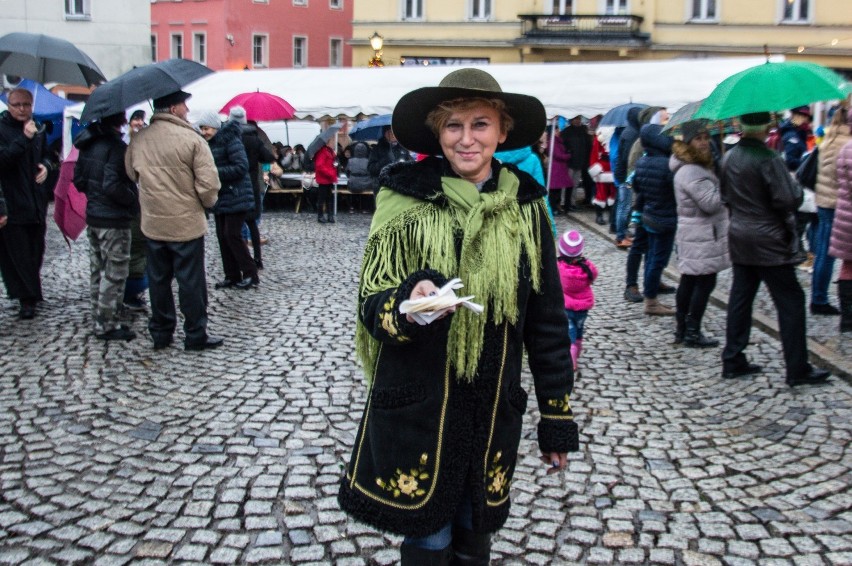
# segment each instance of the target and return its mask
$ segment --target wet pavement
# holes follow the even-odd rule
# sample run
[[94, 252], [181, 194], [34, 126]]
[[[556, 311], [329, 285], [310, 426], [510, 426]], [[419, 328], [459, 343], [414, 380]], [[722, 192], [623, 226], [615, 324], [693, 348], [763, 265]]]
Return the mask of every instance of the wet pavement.
[[[354, 306], [359, 263], [370, 219], [366, 214], [341, 214], [336, 225], [318, 225], [312, 213], [266, 212], [262, 231], [269, 234], [260, 289], [213, 291], [222, 274], [215, 237], [206, 241], [211, 333], [227, 337], [222, 349], [184, 353], [179, 330], [174, 347], [154, 352], [141, 315], [131, 320], [140, 337], [129, 343], [104, 343], [93, 338], [88, 310], [88, 261], [85, 237], [68, 248], [51, 226], [44, 276], [46, 301], [34, 321], [18, 321], [11, 301], [0, 310], [0, 440], [0, 564], [395, 564], [399, 539], [350, 520], [336, 505], [337, 484], [350, 452], [366, 393], [353, 353]], [[613, 247], [610, 236], [588, 229], [589, 214], [557, 219], [560, 230], [577, 221], [587, 235], [587, 255], [600, 267], [596, 305], [590, 316], [573, 405], [581, 430], [582, 451], [571, 455], [566, 473], [548, 476], [537, 458], [534, 412], [527, 414], [509, 521], [494, 539], [493, 564], [839, 565], [852, 563], [852, 385], [837, 377], [825, 385], [789, 389], [785, 384], [779, 344], [770, 332], [755, 328], [748, 354], [766, 370], [753, 378], [722, 380], [718, 349], [698, 350], [671, 346], [672, 320], [645, 316], [641, 307], [622, 300], [625, 253]], [[852, 363], [834, 318], [809, 319], [809, 334], [849, 372]], [[704, 321], [708, 334], [724, 336], [724, 310], [711, 305]], [[768, 321], [774, 317], [763, 296], [758, 306]], [[724, 295], [726, 279], [721, 277], [718, 292]]]

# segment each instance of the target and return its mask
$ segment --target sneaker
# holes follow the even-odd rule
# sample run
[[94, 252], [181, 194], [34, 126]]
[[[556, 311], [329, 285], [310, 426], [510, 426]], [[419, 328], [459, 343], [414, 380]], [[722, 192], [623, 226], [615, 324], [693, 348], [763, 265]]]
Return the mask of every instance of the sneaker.
[[644, 301], [644, 297], [638, 290], [638, 286], [628, 286], [625, 290], [624, 295], [624, 299], [630, 302], [635, 303], [639, 303]]

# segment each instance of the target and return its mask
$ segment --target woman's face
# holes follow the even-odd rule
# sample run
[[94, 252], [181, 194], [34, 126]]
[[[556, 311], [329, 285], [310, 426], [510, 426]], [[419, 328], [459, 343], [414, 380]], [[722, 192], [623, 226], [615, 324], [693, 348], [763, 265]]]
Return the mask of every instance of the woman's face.
[[705, 152], [710, 151], [710, 137], [708, 133], [700, 133], [692, 139], [688, 144], [701, 152]]
[[199, 129], [202, 135], [205, 139], [209, 141], [213, 137], [215, 136], [218, 130], [214, 128], [207, 126], [200, 126]]
[[505, 141], [507, 133], [501, 131], [500, 115], [498, 111], [484, 104], [467, 111], [452, 114], [444, 127], [440, 130], [439, 141], [445, 156], [457, 174], [470, 182], [477, 183], [487, 179], [491, 171], [491, 161], [498, 144]]

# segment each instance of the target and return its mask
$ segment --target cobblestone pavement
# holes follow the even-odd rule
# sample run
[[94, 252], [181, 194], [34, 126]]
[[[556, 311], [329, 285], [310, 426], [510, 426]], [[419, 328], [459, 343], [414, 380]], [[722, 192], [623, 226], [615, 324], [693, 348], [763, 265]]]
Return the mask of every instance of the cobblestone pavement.
[[[44, 275], [47, 300], [34, 321], [17, 321], [12, 303], [0, 310], [0, 564], [395, 564], [399, 539], [350, 521], [336, 504], [337, 482], [349, 453], [366, 394], [352, 352], [353, 310], [357, 271], [370, 216], [342, 214], [337, 225], [319, 226], [311, 214], [267, 213], [263, 230], [270, 236], [259, 290], [212, 290], [222, 272], [214, 240], [207, 239], [211, 332], [227, 336], [221, 349], [189, 354], [178, 347], [153, 351], [141, 316], [131, 322], [142, 336], [127, 344], [103, 343], [91, 337], [87, 301], [87, 257], [85, 237], [68, 249], [52, 229]], [[852, 386], [842, 380], [793, 390], [785, 387], [777, 340], [757, 329], [749, 354], [767, 369], [755, 378], [722, 381], [717, 350], [694, 350], [670, 346], [672, 320], [652, 319], [621, 299], [624, 256], [607, 239], [589, 232], [586, 247], [603, 274], [596, 288], [599, 304], [591, 313], [574, 403], [582, 434], [582, 451], [571, 456], [568, 472], [548, 477], [536, 457], [534, 415], [527, 415], [509, 522], [494, 540], [493, 563], [504, 564], [840, 565], [852, 563], [852, 507], [850, 438], [852, 431]], [[724, 312], [711, 306], [706, 327], [716, 337], [723, 335]]]

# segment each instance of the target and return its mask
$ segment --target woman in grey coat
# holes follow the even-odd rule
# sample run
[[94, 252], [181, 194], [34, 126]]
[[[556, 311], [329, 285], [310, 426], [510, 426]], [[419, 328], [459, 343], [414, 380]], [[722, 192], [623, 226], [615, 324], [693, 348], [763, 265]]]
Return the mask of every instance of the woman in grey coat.
[[709, 134], [703, 122], [695, 121], [682, 125], [683, 141], [675, 141], [669, 166], [674, 174], [674, 185], [678, 219], [676, 239], [678, 254], [678, 268], [681, 274], [681, 278], [676, 297], [676, 316], [677, 326], [674, 343], [682, 343], [686, 346], [703, 348], [718, 346], [719, 342], [704, 336], [701, 332], [701, 322], [710, 296], [716, 284], [717, 273], [731, 266], [728, 250], [728, 214], [721, 200], [719, 188], [719, 180], [715, 172]]

